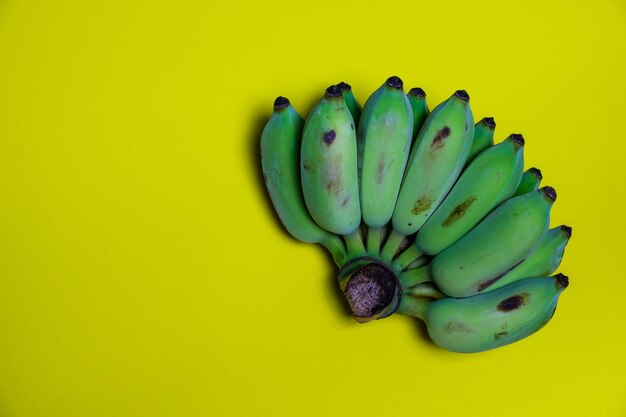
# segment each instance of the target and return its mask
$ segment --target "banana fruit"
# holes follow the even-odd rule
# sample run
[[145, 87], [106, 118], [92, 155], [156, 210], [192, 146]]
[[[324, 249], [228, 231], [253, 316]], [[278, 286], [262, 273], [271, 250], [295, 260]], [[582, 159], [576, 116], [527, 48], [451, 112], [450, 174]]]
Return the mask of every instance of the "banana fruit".
[[350, 235], [356, 232], [360, 224], [361, 216], [358, 187], [356, 140], [356, 130], [351, 113], [345, 103], [341, 89], [336, 86], [331, 86], [306, 119], [302, 135], [301, 158], [301, 173], [302, 189], [306, 205], [315, 222], [323, 228], [338, 235]]
[[462, 238], [444, 250], [435, 257], [430, 265], [433, 280], [442, 292], [453, 297], [467, 297], [485, 291], [511, 269], [521, 263], [524, 259], [539, 242], [548, 227], [551, 207], [556, 199], [556, 191], [550, 187], [545, 187], [534, 192], [515, 197], [502, 204]]
[[394, 231], [406, 236], [416, 232], [425, 222], [443, 199], [456, 180], [467, 158], [471, 146], [474, 133], [474, 125], [472, 113], [469, 106], [469, 95], [463, 90], [458, 90], [447, 100], [435, 108], [426, 120], [416, 139], [417, 146], [411, 151], [404, 179], [398, 197], [392, 219]]
[[556, 309], [559, 296], [569, 284], [569, 278], [559, 273], [557, 276], [525, 279], [491, 292], [461, 299], [445, 298], [434, 301], [427, 301], [423, 298], [403, 297], [400, 308], [401, 313], [415, 316], [425, 321], [431, 340], [437, 345], [453, 352], [468, 353], [486, 351], [518, 341], [536, 332], [551, 320]]
[[407, 95], [410, 104], [412, 109], [413, 119], [413, 141], [417, 136], [426, 119], [430, 113], [426, 100], [426, 94], [423, 89], [416, 87], [411, 89]]
[[423, 89], [415, 87], [405, 94], [402, 79], [393, 76], [375, 90], [361, 108], [349, 84], [343, 82], [329, 87], [304, 121], [285, 97], [276, 98], [273, 113], [261, 135], [261, 165], [270, 200], [287, 231], [299, 241], [322, 244], [330, 251], [339, 267], [338, 284], [356, 321], [363, 323], [398, 313], [417, 317], [426, 322], [430, 338], [438, 345], [453, 352], [479, 352], [506, 345], [533, 334], [552, 318], [560, 294], [570, 281], [563, 274], [552, 275], [560, 265], [571, 236], [570, 226], [550, 227], [551, 208], [557, 196], [553, 187], [538, 188], [543, 176], [535, 167], [524, 172], [524, 138], [517, 133], [494, 145], [495, 120], [488, 116], [475, 123], [466, 91], [458, 90], [430, 112]]
[[494, 145], [494, 133], [496, 125], [493, 117], [485, 117], [478, 122], [475, 126], [473, 142], [467, 159], [467, 163], [471, 162], [476, 156], [486, 149]]
[[340, 82], [337, 86], [341, 89], [343, 98], [352, 116], [355, 125], [358, 125], [359, 120], [362, 109], [360, 105], [353, 94], [352, 89], [350, 85], [344, 82]]
[[261, 161], [264, 180], [272, 202], [281, 221], [289, 233], [298, 240], [308, 243], [319, 243], [328, 248], [338, 264], [342, 264], [346, 256], [346, 252], [343, 242], [336, 236], [321, 228], [314, 222], [306, 208], [300, 183], [299, 161], [300, 157], [300, 140], [304, 122], [287, 98], [279, 97], [274, 101], [274, 111], [261, 136]]
[[540, 170], [533, 167], [524, 172], [521, 179], [520, 183], [517, 189], [513, 195], [516, 196], [528, 193], [537, 190], [540, 183], [542, 179], [542, 174]]
[[494, 208], [510, 197], [517, 188], [523, 171], [523, 151], [524, 141], [522, 135], [514, 134], [501, 143], [486, 150], [477, 157], [465, 170], [446, 198], [424, 225], [417, 234], [416, 243], [421, 252], [432, 255], [438, 253], [456, 241], [468, 232]]
[[391, 219], [402, 179], [412, 140], [413, 118], [411, 106], [407, 97], [404, 93], [402, 80], [398, 77], [390, 77], [365, 104], [363, 113], [367, 115], [358, 126], [358, 145], [360, 181], [360, 199], [363, 222], [369, 227], [368, 242], [368, 250], [370, 254], [378, 253], [380, 242], [380, 231]]
[[571, 238], [572, 230], [569, 226], [562, 225], [548, 231], [526, 259], [508, 272], [488, 288], [491, 290], [499, 288], [516, 281], [526, 278], [545, 276], [549, 275], [556, 271], [560, 264], [567, 244]]

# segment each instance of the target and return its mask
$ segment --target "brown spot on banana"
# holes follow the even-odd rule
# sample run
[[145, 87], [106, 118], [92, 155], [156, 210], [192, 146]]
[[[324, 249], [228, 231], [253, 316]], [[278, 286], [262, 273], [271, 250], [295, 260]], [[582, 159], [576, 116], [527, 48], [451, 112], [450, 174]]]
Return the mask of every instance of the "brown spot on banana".
[[440, 131], [438, 131], [433, 140], [431, 144], [431, 149], [436, 150], [442, 148], [444, 145], [444, 141], [450, 134], [450, 129], [448, 126], [444, 126]]
[[385, 158], [385, 154], [384, 152], [380, 154], [377, 165], [376, 176], [376, 184], [380, 185], [383, 181], [385, 176], [386, 168]]
[[467, 327], [464, 323], [456, 320], [453, 320], [449, 322], [443, 327], [443, 332], [448, 334], [455, 333], [471, 333], [472, 331], [471, 329]]
[[464, 216], [467, 211], [472, 204], [476, 201], [476, 197], [472, 196], [463, 202], [456, 207], [454, 209], [451, 213], [442, 223], [442, 227], [448, 227]]
[[417, 215], [429, 209], [433, 203], [432, 198], [428, 197], [420, 197], [415, 203], [411, 211], [412, 215]]
[[505, 336], [509, 334], [508, 333], [507, 331], [501, 331], [503, 332], [498, 332], [494, 334], [494, 340], [499, 340], [500, 338]]
[[512, 296], [500, 302], [497, 307], [497, 310], [501, 312], [509, 312], [517, 309], [525, 305], [528, 299], [529, 295], [528, 293], [523, 293], [516, 295]]

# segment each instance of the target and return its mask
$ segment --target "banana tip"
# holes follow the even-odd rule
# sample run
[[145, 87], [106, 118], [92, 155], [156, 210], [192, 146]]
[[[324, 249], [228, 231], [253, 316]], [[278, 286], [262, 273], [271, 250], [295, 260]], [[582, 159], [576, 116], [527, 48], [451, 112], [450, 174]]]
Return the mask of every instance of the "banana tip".
[[486, 117], [482, 119], [482, 122], [488, 127], [492, 129], [495, 129], [496, 125], [495, 121], [493, 117]]
[[525, 141], [522, 135], [520, 134], [511, 134], [510, 137], [513, 142], [521, 147], [522, 146], [524, 146], [525, 142]]
[[389, 87], [397, 89], [402, 89], [403, 87], [403, 82], [399, 77], [395, 76], [392, 76], [387, 79], [386, 83]]
[[555, 276], [556, 283], [558, 287], [564, 289], [568, 287], [569, 283], [569, 278], [563, 274], [561, 273], [560, 273], [556, 275]]
[[528, 170], [529, 174], [530, 173], [540, 180], [543, 178], [542, 175], [541, 171], [537, 168], [533, 167]]
[[556, 200], [557, 196], [556, 190], [553, 187], [547, 186], [544, 187], [539, 190], [541, 191], [553, 202]]
[[342, 95], [342, 88], [337, 85], [331, 85], [326, 89], [325, 96], [329, 98], [334, 98], [341, 97]]
[[468, 102], [470, 98], [468, 94], [465, 90], [457, 90], [454, 94], [454, 96], [463, 101]]
[[342, 81], [338, 84], [337, 85], [341, 90], [342, 92], [347, 91], [351, 91], [351, 85]]
[[566, 225], [562, 225], [561, 228], [565, 235], [568, 239], [571, 238], [572, 234], [572, 228]]
[[426, 97], [426, 93], [425, 92], [422, 88], [416, 87], [414, 88], [412, 88], [409, 92], [409, 94], [414, 96], [417, 97], [423, 98]]
[[274, 110], [277, 111], [287, 108], [289, 106], [290, 102], [287, 98], [280, 96], [275, 99], [274, 104]]

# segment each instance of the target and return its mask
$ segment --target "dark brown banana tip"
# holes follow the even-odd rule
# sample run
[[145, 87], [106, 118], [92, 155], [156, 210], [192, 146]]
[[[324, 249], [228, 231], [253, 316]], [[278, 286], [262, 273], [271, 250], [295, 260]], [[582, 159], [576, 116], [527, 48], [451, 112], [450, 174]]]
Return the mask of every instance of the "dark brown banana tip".
[[525, 142], [525, 141], [522, 135], [520, 134], [511, 134], [510, 137], [512, 141], [520, 146], [524, 146]]
[[326, 89], [325, 96], [328, 98], [334, 98], [341, 97], [342, 95], [342, 89], [337, 85], [331, 85]]
[[560, 227], [562, 231], [563, 231], [565, 235], [568, 239], [571, 238], [572, 234], [572, 228], [566, 225], [563, 225]]
[[493, 117], [486, 117], [481, 120], [482, 124], [483, 123], [488, 127], [494, 129], [495, 129], [496, 125], [495, 121]]
[[540, 180], [543, 178], [542, 175], [541, 171], [537, 168], [533, 167], [528, 170], [529, 172], [530, 173]]
[[290, 102], [287, 98], [280, 96], [275, 99], [274, 104], [274, 111], [278, 111], [286, 108], [289, 106]]
[[453, 94], [459, 99], [467, 102], [470, 98], [468, 94], [465, 90], [458, 90]]
[[564, 289], [568, 287], [569, 283], [569, 278], [563, 274], [561, 273], [558, 274], [554, 276], [556, 280], [557, 286]]
[[542, 192], [550, 199], [554, 202], [556, 200], [557, 196], [556, 190], [553, 187], [547, 186], [543, 187], [539, 190]]
[[403, 87], [403, 82], [400, 78], [396, 76], [392, 76], [387, 79], [386, 83], [389, 87], [397, 89], [402, 89]]
[[342, 93], [344, 91], [351, 91], [351, 86], [343, 81], [336, 85], [341, 89]]
[[409, 94], [415, 96], [415, 97], [419, 97], [421, 98], [426, 97], [426, 94], [422, 88], [416, 87], [417, 88], [412, 88], [409, 92]]

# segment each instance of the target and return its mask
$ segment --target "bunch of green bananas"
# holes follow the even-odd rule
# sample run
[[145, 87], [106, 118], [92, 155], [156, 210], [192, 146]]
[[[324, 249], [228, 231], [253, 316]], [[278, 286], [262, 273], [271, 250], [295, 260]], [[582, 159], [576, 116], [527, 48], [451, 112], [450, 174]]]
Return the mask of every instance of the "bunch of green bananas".
[[371, 95], [362, 109], [346, 82], [331, 86], [304, 121], [285, 97], [276, 98], [273, 113], [261, 136], [261, 158], [264, 178], [272, 202], [287, 231], [300, 241], [325, 245], [340, 268], [339, 284], [357, 321], [364, 322], [398, 313], [418, 317], [426, 323], [431, 340], [443, 348], [458, 352], [479, 352], [512, 343], [534, 333], [552, 319], [560, 293], [569, 283], [563, 274], [552, 275], [560, 263], [572, 229], [564, 225], [549, 230], [550, 210], [557, 196], [553, 187], [538, 188], [542, 175], [536, 167], [523, 172], [524, 138], [516, 133], [494, 145], [494, 118], [484, 118], [475, 124], [466, 91], [460, 89], [430, 112], [423, 89], [413, 88], [405, 95], [402, 80], [394, 75]]

